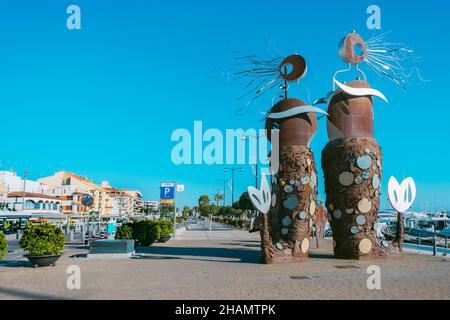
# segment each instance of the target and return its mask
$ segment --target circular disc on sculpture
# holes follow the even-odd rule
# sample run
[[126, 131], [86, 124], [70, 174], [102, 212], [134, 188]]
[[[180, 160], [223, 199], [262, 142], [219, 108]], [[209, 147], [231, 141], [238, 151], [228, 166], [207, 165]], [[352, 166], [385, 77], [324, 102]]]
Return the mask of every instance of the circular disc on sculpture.
[[331, 212], [334, 208], [334, 206], [331, 202], [328, 206], [328, 207]]
[[309, 247], [309, 239], [305, 238], [304, 238], [301, 244], [301, 249], [302, 253], [306, 253], [308, 251]]
[[364, 181], [360, 175], [358, 175], [355, 179], [355, 183], [358, 184], [360, 184]]
[[372, 248], [372, 242], [368, 239], [362, 239], [359, 244], [359, 251], [364, 254], [366, 254], [370, 252]]
[[310, 185], [313, 190], [316, 187], [317, 183], [317, 177], [314, 171], [313, 173], [311, 173]]
[[365, 148], [364, 151], [366, 154], [370, 154], [371, 152], [369, 148]]
[[306, 60], [302, 56], [295, 54], [296, 55], [291, 55], [285, 58], [280, 65], [279, 70], [281, 77], [287, 81], [291, 82], [300, 80], [306, 75], [307, 71], [307, 67]]
[[295, 184], [295, 180], [293, 179], [291, 179], [290, 182], [291, 185], [294, 185]]
[[337, 209], [333, 212], [333, 216], [336, 218], [334, 219], [340, 219], [342, 216], [342, 212], [338, 209]]
[[363, 215], [359, 215], [356, 219], [356, 223], [359, 225], [365, 225], [367, 220], [366, 221], [366, 217]]
[[287, 228], [282, 228], [281, 232], [282, 234], [283, 235], [287, 235], [289, 233], [289, 229]]
[[360, 169], [365, 170], [370, 168], [372, 164], [372, 158], [368, 155], [364, 155], [357, 158], [357, 165]]
[[339, 182], [344, 186], [348, 186], [352, 185], [355, 179], [354, 175], [352, 172], [344, 171], [346, 172], [342, 172], [339, 177]]
[[361, 178], [364, 180], [368, 180], [370, 177], [370, 176], [369, 172], [364, 172], [361, 174]]
[[276, 206], [276, 202], [277, 198], [276, 199], [276, 195], [275, 192], [272, 196], [272, 203], [271, 201], [272, 207], [275, 207]]
[[298, 216], [300, 218], [298, 219], [305, 220], [307, 217], [307, 213], [305, 211], [301, 211]]
[[310, 204], [309, 211], [311, 216], [314, 216], [315, 213], [316, 205], [315, 201], [312, 201]]
[[379, 188], [381, 183], [379, 175], [374, 175], [373, 179], [372, 180], [372, 185], [374, 189], [378, 189]]
[[353, 208], [350, 208], [346, 209], [346, 211], [347, 214], [351, 214], [355, 211], [354, 210]]
[[289, 193], [293, 191], [293, 187], [291, 185], [287, 185], [284, 187], [284, 191], [287, 193]]
[[367, 48], [366, 44], [364, 40], [360, 35], [355, 32], [350, 33], [341, 40], [339, 47], [339, 54], [343, 61], [349, 64], [358, 64], [364, 61], [367, 55]]
[[291, 226], [292, 221], [290, 217], [288, 216], [287, 216], [283, 218], [282, 221], [282, 225], [285, 227], [289, 226], [290, 224]]
[[276, 248], [280, 250], [284, 249], [283, 248], [283, 245], [282, 244], [278, 242], [277, 244], [276, 242]]
[[305, 175], [306, 176], [302, 176], [301, 179], [301, 183], [304, 184], [304, 185], [309, 183], [310, 181], [310, 177]]
[[291, 195], [287, 197], [287, 198], [283, 203], [283, 204], [285, 208], [290, 210], [294, 209], [298, 206], [299, 202], [296, 195]]
[[367, 213], [371, 210], [372, 206], [372, 205], [371, 201], [366, 198], [363, 198], [363, 199], [359, 201], [358, 206], [358, 210], [362, 213]]
[[355, 226], [352, 226], [350, 230], [352, 234], [357, 234], [359, 232], [359, 228]]

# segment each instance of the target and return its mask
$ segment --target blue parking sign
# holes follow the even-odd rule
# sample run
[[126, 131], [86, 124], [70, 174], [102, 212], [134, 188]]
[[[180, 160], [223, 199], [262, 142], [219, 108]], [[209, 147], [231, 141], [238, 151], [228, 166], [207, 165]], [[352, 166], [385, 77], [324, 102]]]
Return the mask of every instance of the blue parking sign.
[[175, 183], [161, 183], [160, 190], [160, 202], [163, 203], [172, 203], [174, 202], [175, 190]]

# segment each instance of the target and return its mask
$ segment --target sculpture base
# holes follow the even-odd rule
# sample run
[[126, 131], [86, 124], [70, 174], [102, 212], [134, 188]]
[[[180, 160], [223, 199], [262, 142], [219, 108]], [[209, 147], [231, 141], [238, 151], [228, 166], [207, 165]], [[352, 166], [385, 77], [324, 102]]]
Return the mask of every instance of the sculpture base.
[[263, 255], [262, 259], [264, 263], [291, 263], [308, 261], [311, 232], [311, 220], [315, 213], [317, 200], [317, 174], [312, 152], [307, 146], [297, 145], [281, 146], [280, 151], [279, 171], [272, 179], [272, 204], [270, 212], [262, 217], [261, 236], [262, 241], [261, 245]]
[[380, 201], [380, 197], [382, 158], [380, 146], [373, 138], [348, 138], [330, 141], [322, 152], [322, 163], [325, 179], [326, 204], [328, 211], [333, 233], [333, 244], [335, 257], [341, 259], [360, 259], [375, 258], [386, 254], [378, 241], [374, 227], [377, 220]]

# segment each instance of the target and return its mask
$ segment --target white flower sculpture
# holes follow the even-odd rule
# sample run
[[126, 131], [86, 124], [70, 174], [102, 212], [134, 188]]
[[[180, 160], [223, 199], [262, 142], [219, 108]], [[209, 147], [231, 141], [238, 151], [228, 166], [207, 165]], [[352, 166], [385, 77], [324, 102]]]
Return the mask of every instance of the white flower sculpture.
[[269, 212], [271, 203], [271, 190], [265, 175], [263, 175], [261, 181], [260, 188], [259, 190], [253, 187], [249, 186], [248, 189], [249, 198], [256, 209], [260, 211], [261, 213], [266, 214]]
[[397, 211], [401, 213], [405, 212], [410, 208], [414, 201], [416, 194], [416, 187], [413, 179], [410, 177], [406, 179], [400, 184], [398, 182], [395, 177], [391, 177], [388, 184], [388, 190], [389, 200], [393, 208]]

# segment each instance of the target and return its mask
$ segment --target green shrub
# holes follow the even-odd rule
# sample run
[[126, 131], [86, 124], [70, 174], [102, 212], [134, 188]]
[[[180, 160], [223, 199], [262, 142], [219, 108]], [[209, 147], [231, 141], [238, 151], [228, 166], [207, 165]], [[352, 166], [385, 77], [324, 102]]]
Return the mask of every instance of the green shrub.
[[133, 239], [133, 230], [131, 226], [127, 224], [123, 225], [121, 225], [121, 226], [117, 228], [117, 231], [115, 235], [115, 239], [127, 240], [132, 239]]
[[1, 231], [0, 234], [0, 262], [4, 256], [7, 252], [7, 241], [5, 236]]
[[34, 255], [60, 254], [64, 248], [65, 238], [63, 232], [56, 226], [46, 223], [41, 224], [30, 224], [26, 227], [24, 231], [21, 239], [19, 243], [20, 247], [29, 252], [29, 254]]
[[[165, 236], [173, 234], [174, 230], [173, 222], [171, 221], [165, 221], [161, 220], [163, 221], [159, 221], [159, 223], [161, 230], [161, 235], [159, 236]], [[159, 238], [158, 239], [159, 241]]]
[[161, 235], [161, 227], [157, 221], [143, 220], [133, 224], [133, 238], [137, 241], [139, 245], [149, 246], [159, 239]]

